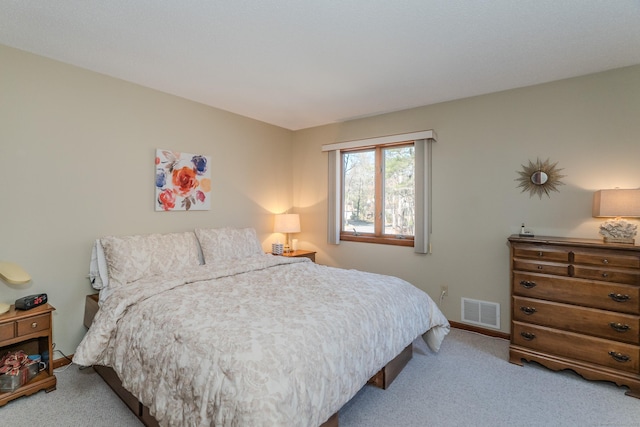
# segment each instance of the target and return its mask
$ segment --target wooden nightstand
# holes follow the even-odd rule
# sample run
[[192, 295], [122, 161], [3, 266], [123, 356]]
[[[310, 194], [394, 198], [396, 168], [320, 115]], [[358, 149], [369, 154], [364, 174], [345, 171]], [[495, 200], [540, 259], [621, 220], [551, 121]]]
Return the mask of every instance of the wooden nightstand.
[[98, 293], [92, 294], [86, 296], [85, 304], [85, 308], [84, 319], [83, 323], [86, 328], [89, 329], [97, 312], [99, 308], [99, 294]]
[[49, 354], [49, 362], [47, 368], [40, 372], [30, 381], [12, 392], [0, 392], [0, 406], [4, 406], [7, 402], [22, 396], [27, 396], [42, 390], [49, 392], [56, 389], [57, 380], [54, 374], [53, 367], [52, 322], [52, 311], [56, 309], [49, 303], [26, 311], [16, 310], [13, 304], [7, 313], [0, 315], [0, 357], [10, 351], [22, 350], [28, 354], [41, 354], [47, 350]]
[[314, 251], [298, 250], [290, 252], [286, 253], [284, 253], [280, 256], [293, 257], [306, 257], [310, 259], [314, 262], [315, 262], [315, 256], [316, 252]]

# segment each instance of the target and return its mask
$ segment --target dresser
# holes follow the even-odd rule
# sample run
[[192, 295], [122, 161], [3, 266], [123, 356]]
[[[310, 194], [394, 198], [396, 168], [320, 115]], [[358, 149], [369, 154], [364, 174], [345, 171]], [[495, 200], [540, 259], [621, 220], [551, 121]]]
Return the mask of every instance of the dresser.
[[553, 370], [571, 369], [587, 379], [610, 381], [629, 388], [626, 394], [640, 399], [640, 246], [617, 244], [605, 244], [600, 240], [553, 237], [521, 237], [514, 235], [508, 238], [510, 245], [511, 295], [511, 327], [510, 362], [523, 366], [523, 360], [537, 362]]

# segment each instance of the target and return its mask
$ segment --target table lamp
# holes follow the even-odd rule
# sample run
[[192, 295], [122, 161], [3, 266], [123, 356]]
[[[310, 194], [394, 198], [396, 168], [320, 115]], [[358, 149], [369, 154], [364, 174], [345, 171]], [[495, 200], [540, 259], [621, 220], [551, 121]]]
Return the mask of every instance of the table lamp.
[[274, 232], [286, 234], [286, 240], [284, 250], [284, 252], [291, 252], [291, 248], [289, 238], [289, 233], [297, 233], [301, 231], [300, 227], [300, 223], [299, 214], [279, 214], [275, 216], [274, 227]]
[[603, 237], [604, 243], [612, 243], [635, 244], [634, 238], [637, 232], [637, 226], [622, 219], [622, 217], [631, 218], [640, 218], [640, 189], [619, 189], [615, 189], [601, 190], [594, 192], [592, 214], [593, 217], [613, 217], [613, 220], [608, 220], [600, 225], [600, 233]]
[[[31, 279], [30, 275], [21, 267], [17, 264], [10, 262], [6, 262], [2, 261], [0, 264], [0, 278], [7, 283], [12, 284], [23, 284], [29, 282]], [[10, 308], [10, 304], [0, 302], [0, 314], [6, 313]]]

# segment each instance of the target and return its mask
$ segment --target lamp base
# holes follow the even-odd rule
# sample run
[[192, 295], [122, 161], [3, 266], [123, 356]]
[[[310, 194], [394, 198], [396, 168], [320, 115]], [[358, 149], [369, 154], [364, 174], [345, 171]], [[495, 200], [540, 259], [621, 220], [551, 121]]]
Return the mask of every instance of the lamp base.
[[9, 311], [10, 310], [10, 306], [9, 304], [0, 302], [0, 314], [3, 314]]
[[606, 237], [606, 235], [603, 239], [605, 244], [606, 243], [611, 243], [630, 244], [634, 246], [635, 242], [634, 238], [620, 238]]

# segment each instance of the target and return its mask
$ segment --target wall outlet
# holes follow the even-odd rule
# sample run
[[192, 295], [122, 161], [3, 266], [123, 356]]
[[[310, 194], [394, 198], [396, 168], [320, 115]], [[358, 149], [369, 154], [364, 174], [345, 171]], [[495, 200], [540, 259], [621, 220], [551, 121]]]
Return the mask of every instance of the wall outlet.
[[441, 288], [441, 290], [439, 298], [439, 304], [441, 305], [443, 302], [445, 296], [448, 296], [448, 285], [442, 285]]

